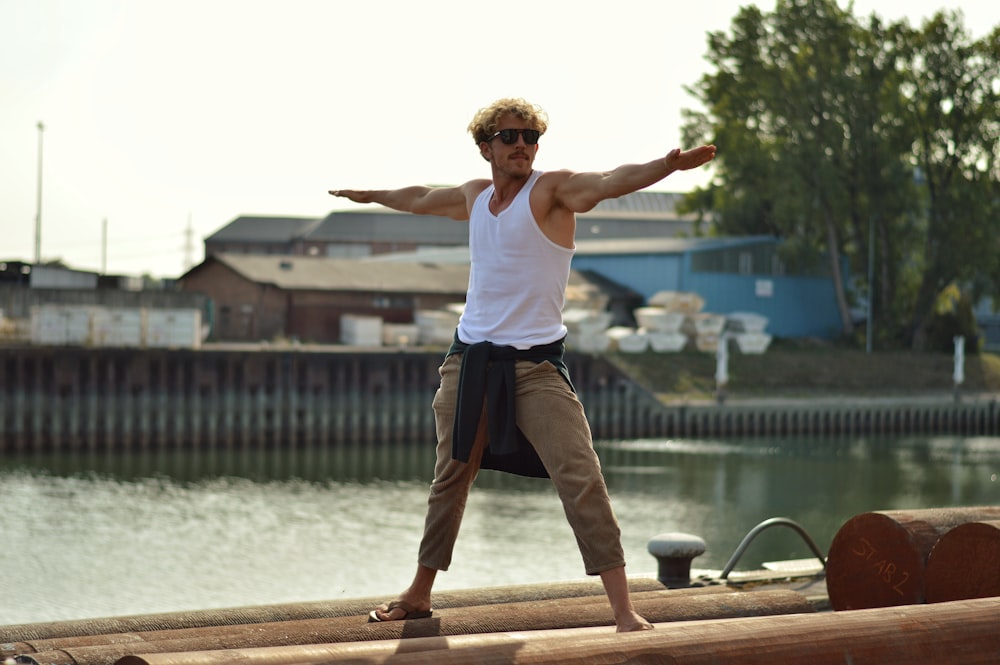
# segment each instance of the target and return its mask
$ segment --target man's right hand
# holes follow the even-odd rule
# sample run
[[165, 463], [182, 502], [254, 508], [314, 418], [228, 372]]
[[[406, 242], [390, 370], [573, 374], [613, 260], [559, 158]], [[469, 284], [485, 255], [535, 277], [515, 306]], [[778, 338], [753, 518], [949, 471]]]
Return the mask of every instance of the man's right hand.
[[371, 190], [329, 190], [329, 194], [334, 196], [346, 198], [357, 203], [371, 203], [373, 200]]

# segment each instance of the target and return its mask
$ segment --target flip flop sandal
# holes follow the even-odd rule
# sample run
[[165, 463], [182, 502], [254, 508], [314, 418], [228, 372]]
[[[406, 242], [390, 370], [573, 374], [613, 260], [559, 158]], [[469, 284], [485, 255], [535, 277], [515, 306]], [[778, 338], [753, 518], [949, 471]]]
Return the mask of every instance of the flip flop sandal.
[[405, 601], [398, 600], [389, 603], [384, 613], [389, 613], [394, 609], [400, 609], [405, 612], [404, 616], [399, 619], [390, 619], [384, 620], [379, 618], [374, 609], [369, 613], [368, 622], [371, 623], [375, 622], [402, 621], [413, 619], [427, 618], [432, 616], [433, 610], [421, 611], [417, 610], [411, 605]]

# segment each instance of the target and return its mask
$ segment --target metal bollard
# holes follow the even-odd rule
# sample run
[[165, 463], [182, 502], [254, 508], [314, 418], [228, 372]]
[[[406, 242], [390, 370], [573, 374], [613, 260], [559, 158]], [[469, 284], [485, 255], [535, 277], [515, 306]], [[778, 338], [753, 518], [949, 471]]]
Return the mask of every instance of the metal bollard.
[[692, 560], [706, 551], [706, 543], [702, 538], [689, 534], [677, 532], [671, 532], [658, 535], [649, 540], [647, 547], [649, 552], [658, 562], [657, 580], [668, 588], [686, 587], [690, 585], [690, 572]]

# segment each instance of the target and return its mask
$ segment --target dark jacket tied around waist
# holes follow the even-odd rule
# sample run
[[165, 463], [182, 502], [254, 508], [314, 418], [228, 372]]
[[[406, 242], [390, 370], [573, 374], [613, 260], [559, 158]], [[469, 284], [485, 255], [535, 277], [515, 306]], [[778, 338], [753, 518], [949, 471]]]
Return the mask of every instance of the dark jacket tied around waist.
[[452, 458], [464, 462], [468, 462], [478, 429], [485, 399], [487, 417], [488, 446], [484, 452], [481, 467], [525, 476], [545, 478], [549, 475], [532, 445], [516, 425], [515, 401], [515, 363], [521, 359], [537, 363], [548, 361], [558, 369], [569, 386], [573, 389], [563, 357], [565, 348], [564, 340], [520, 350], [510, 346], [495, 345], [489, 342], [466, 344], [458, 340], [457, 334], [447, 356], [463, 353], [458, 386], [458, 400], [453, 431]]

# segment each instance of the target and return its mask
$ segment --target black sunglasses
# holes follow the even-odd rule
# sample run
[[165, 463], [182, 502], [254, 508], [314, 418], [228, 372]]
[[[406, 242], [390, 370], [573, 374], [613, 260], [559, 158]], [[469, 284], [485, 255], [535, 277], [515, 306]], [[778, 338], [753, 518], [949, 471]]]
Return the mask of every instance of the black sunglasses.
[[537, 144], [541, 134], [540, 130], [530, 129], [504, 129], [496, 132], [487, 138], [485, 142], [489, 142], [498, 137], [500, 138], [501, 142], [508, 145], [516, 144], [519, 134], [522, 136], [526, 145], [533, 145]]

